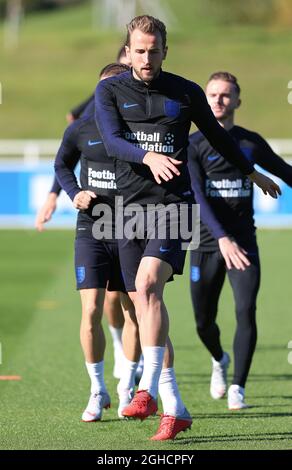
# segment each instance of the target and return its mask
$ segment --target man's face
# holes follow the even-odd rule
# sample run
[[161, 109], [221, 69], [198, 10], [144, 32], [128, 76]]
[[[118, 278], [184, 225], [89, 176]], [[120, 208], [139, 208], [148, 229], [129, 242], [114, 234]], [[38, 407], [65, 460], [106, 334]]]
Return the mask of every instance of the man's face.
[[132, 65], [135, 78], [139, 79], [147, 83], [153, 80], [159, 73], [163, 61], [166, 56], [167, 48], [163, 48], [161, 35], [158, 31], [152, 34], [144, 33], [138, 29], [135, 29], [131, 35], [129, 47], [126, 46], [127, 55]]
[[206, 94], [208, 102], [217, 120], [224, 120], [229, 117], [233, 116], [235, 109], [239, 107], [240, 103], [240, 100], [234, 84], [220, 79], [212, 80], [207, 84], [206, 90]]

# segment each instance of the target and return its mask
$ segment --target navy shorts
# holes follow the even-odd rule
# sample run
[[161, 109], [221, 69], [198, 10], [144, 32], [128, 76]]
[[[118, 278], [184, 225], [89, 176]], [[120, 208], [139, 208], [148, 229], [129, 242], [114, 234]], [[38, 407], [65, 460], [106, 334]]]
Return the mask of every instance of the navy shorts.
[[[147, 231], [146, 224], [146, 219], [144, 225], [144, 238], [140, 232], [140, 237], [130, 239], [124, 235], [123, 240], [118, 240], [119, 248], [119, 253], [123, 277], [127, 293], [128, 292], [136, 291], [135, 282], [138, 269], [142, 258], [147, 256], [157, 258], [169, 264], [172, 268], [173, 274], [182, 274], [184, 266], [187, 249], [183, 245], [188, 243], [192, 237], [188, 239], [181, 236], [179, 230], [176, 232], [178, 236], [174, 237], [170, 227], [173, 227], [175, 223], [170, 218], [166, 220], [166, 227], [165, 236], [159, 236], [156, 229], [160, 222], [159, 216], [152, 226]], [[188, 224], [191, 225], [191, 210], [188, 213]], [[174, 280], [172, 275], [168, 281]], [[127, 223], [126, 217], [123, 222]], [[146, 213], [144, 213], [144, 218], [146, 217]], [[155, 234], [152, 233], [154, 229]]]
[[121, 272], [118, 249], [118, 246], [116, 242], [111, 243], [97, 240], [88, 234], [85, 236], [77, 236], [75, 240], [75, 263], [76, 285], [77, 289], [102, 288], [106, 288], [110, 291], [118, 291], [125, 292], [125, 288]]

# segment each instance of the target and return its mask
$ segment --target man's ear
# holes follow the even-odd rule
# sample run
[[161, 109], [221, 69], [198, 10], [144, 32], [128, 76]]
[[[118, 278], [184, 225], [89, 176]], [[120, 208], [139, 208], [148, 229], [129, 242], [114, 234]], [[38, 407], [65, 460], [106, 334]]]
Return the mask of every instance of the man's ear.
[[238, 102], [236, 108], [236, 109], [240, 107], [241, 105], [241, 100], [242, 99], [238, 98]]
[[126, 55], [129, 60], [131, 59], [130, 54], [130, 50], [129, 46], [126, 45], [125, 47]]
[[167, 45], [164, 49], [163, 55], [163, 59], [164, 61], [167, 55], [168, 50], [168, 46]]

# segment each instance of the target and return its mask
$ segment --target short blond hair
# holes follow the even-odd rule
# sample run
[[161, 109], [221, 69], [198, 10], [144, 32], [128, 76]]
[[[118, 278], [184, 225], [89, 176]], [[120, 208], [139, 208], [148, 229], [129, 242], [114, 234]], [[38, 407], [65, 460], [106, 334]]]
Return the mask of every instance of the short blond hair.
[[233, 84], [236, 91], [239, 96], [241, 90], [237, 79], [234, 75], [229, 72], [218, 71], [218, 72], [213, 73], [209, 78], [207, 84], [208, 86], [209, 82], [210, 82], [214, 80], [222, 80]]
[[126, 45], [130, 47], [130, 39], [131, 35], [136, 28], [146, 34], [148, 33], [152, 34], [158, 31], [161, 34], [163, 49], [166, 47], [166, 39], [167, 35], [166, 28], [163, 22], [158, 19], [148, 15], [141, 15], [143, 16], [138, 16], [132, 19], [130, 23], [127, 26], [127, 32]]

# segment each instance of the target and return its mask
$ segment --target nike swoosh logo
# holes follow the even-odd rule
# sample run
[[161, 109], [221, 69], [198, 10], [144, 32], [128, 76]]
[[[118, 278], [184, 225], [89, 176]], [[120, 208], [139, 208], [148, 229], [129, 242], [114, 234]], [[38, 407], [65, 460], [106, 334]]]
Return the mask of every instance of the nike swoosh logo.
[[124, 103], [123, 106], [125, 109], [138, 106], [138, 104], [132, 104]]
[[208, 160], [211, 161], [212, 161], [216, 160], [220, 157], [216, 155], [212, 156], [208, 156]]
[[97, 145], [98, 144], [102, 144], [102, 141], [93, 141], [89, 140], [88, 143], [89, 146]]
[[160, 247], [159, 251], [162, 253], [168, 252], [172, 249], [170, 248], [166, 248]]

